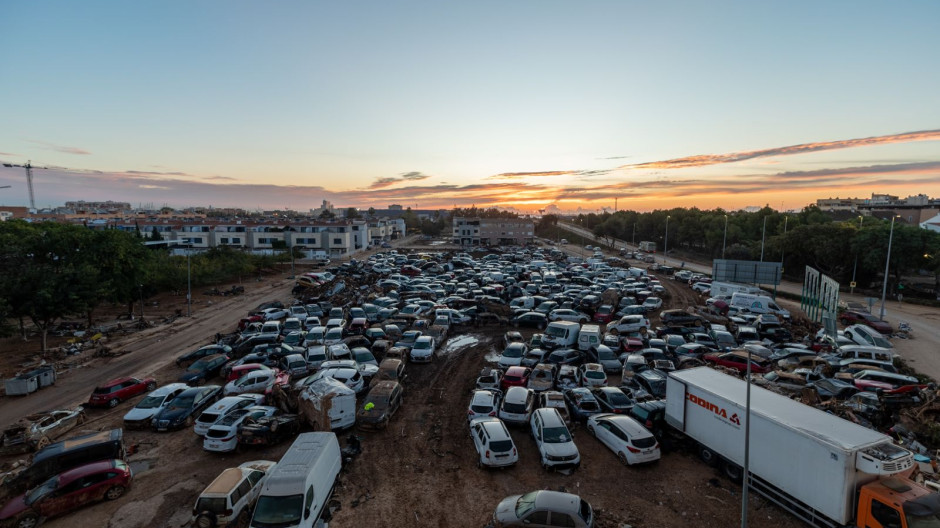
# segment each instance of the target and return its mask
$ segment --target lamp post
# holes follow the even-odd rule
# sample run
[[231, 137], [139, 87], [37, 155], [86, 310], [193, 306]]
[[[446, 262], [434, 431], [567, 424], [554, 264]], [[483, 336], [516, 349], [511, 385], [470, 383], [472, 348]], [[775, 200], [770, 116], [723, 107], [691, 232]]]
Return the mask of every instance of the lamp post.
[[724, 216], [725, 220], [724, 233], [722, 251], [722, 259], [726, 258], [725, 257], [725, 252], [727, 237], [728, 221], [729, 217], [726, 213]]
[[[855, 263], [854, 261], [852, 280], [850, 286], [850, 293], [854, 293], [854, 289], [856, 282], [856, 276], [858, 260], [858, 245], [855, 253]], [[859, 230], [861, 229], [862, 225], [863, 216], [859, 215], [858, 217], [859, 221]], [[856, 246], [857, 242], [856, 240]]]
[[191, 247], [189, 247], [186, 252], [187, 258], [187, 317], [191, 317], [191, 302], [192, 298], [191, 283], [191, 258], [190, 260]]
[[747, 528], [748, 522], [749, 472], [749, 442], [751, 399], [751, 349], [747, 347], [746, 393], [745, 425], [744, 448], [744, 459], [742, 481], [742, 519], [741, 524], [742, 528]]
[[632, 245], [634, 247], [636, 247], [635, 237], [636, 231], [636, 222], [634, 222], [633, 226]]
[[[785, 245], [781, 250], [781, 271], [783, 268], [785, 252]], [[787, 230], [788, 218], [787, 214], [786, 216], [785, 214], [785, 221], [783, 234], [785, 239]]]
[[668, 224], [670, 217], [668, 214], [666, 218], [665, 233], [664, 247], [663, 258], [663, 262], [666, 266], [666, 261], [668, 250]]
[[766, 229], [767, 217], [765, 215], [763, 223], [762, 234], [761, 253], [760, 262], [764, 262], [764, 249]]
[[889, 234], [889, 240], [888, 244], [886, 262], [884, 275], [882, 296], [881, 300], [880, 319], [884, 321], [885, 311], [885, 303], [888, 280], [891, 251], [893, 236], [893, 230], [895, 219], [899, 217], [899, 215], [894, 215], [891, 220], [891, 224]]
[[144, 304], [142, 290], [143, 284], [138, 284], [139, 290], [140, 305], [141, 317], [141, 321], [145, 320], [144, 319]]

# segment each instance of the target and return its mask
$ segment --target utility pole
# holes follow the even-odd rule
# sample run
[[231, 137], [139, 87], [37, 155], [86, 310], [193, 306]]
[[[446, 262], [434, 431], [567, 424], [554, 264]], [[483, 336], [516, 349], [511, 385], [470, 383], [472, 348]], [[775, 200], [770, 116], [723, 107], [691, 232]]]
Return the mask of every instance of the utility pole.
[[671, 216], [667, 215], [665, 228], [666, 230], [665, 234], [663, 260], [664, 265], [666, 265], [666, 261], [668, 250], [668, 222]]
[[[856, 242], [855, 263], [854, 261], [852, 280], [850, 286], [850, 293], [854, 293], [854, 288], [856, 284], [856, 276], [858, 260], [858, 242], [856, 236]], [[863, 216], [859, 214], [859, 232], [862, 226]]]
[[764, 217], [763, 225], [762, 234], [761, 253], [760, 262], [764, 262], [764, 248], [766, 229], [767, 216]]
[[885, 269], [884, 275], [880, 314], [879, 318], [884, 321], [885, 313], [885, 305], [886, 293], [889, 275], [889, 269], [893, 235], [893, 230], [895, 219], [899, 217], [899, 215], [894, 215], [891, 220], [891, 225], [890, 229]]
[[[783, 269], [785, 252], [785, 247], [781, 249], [781, 270]], [[788, 217], [789, 216], [785, 215], [785, 222], [783, 235], [786, 236], [787, 229]]]
[[190, 256], [191, 248], [187, 248], [187, 316], [191, 317], [192, 294], [191, 285], [191, 261]]
[[723, 241], [722, 250], [722, 259], [724, 260], [725, 256], [725, 252], [727, 237], [728, 222], [728, 218], [729, 218], [727, 214], [724, 215], [725, 220], [725, 224]]

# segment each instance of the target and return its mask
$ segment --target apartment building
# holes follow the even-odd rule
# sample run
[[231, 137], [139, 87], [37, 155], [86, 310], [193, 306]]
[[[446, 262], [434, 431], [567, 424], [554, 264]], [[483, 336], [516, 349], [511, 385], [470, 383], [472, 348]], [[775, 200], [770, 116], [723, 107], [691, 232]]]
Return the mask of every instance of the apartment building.
[[453, 220], [453, 237], [455, 243], [471, 246], [523, 245], [534, 241], [534, 220], [522, 218], [478, 218], [456, 217]]

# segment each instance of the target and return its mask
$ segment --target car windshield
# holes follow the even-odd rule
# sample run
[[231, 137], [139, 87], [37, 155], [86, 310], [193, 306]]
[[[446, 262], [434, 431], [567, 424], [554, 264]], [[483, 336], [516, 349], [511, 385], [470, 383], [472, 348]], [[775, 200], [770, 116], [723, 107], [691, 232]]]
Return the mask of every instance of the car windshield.
[[511, 440], [502, 440], [500, 441], [492, 441], [489, 446], [492, 451], [500, 453], [507, 452], [513, 448], [513, 444]]
[[522, 349], [515, 347], [507, 347], [503, 352], [502, 356], [509, 358], [518, 358], [522, 357]]
[[195, 399], [194, 395], [188, 395], [175, 398], [167, 407], [168, 410], [175, 410], [188, 409], [192, 408]]
[[597, 352], [599, 360], [612, 360], [617, 359], [618, 356], [613, 353], [612, 351], [608, 350], [598, 350]]
[[24, 500], [27, 505], [32, 504], [44, 497], [56, 489], [59, 481], [59, 477], [55, 476], [46, 481], [26, 494]]
[[301, 520], [303, 500], [303, 495], [291, 495], [289, 496], [261, 496], [258, 500], [252, 520], [252, 526], [260, 528], [277, 528], [296, 525]]
[[598, 380], [607, 378], [606, 377], [606, 376], [603, 372], [599, 371], [588, 371], [585, 373], [585, 377], [592, 379], [598, 379]]
[[530, 492], [520, 497], [516, 504], [516, 514], [517, 518], [522, 518], [535, 508], [537, 492]]
[[629, 405], [631, 402], [627, 396], [621, 392], [614, 392], [612, 391], [607, 393], [608, 399], [611, 404], [618, 405]]
[[164, 402], [165, 396], [146, 396], [142, 401], [137, 404], [136, 408], [141, 409], [150, 409], [158, 407]]
[[566, 334], [566, 329], [562, 327], [553, 326], [549, 326], [544, 333], [548, 336], [555, 337], [562, 337]]
[[194, 372], [200, 372], [206, 368], [209, 363], [210, 362], [204, 359], [200, 359], [192, 364], [187, 368], [187, 371]]
[[563, 426], [557, 427], [547, 427], [543, 429], [542, 439], [544, 443], [565, 443], [571, 441], [571, 437], [567, 428]]

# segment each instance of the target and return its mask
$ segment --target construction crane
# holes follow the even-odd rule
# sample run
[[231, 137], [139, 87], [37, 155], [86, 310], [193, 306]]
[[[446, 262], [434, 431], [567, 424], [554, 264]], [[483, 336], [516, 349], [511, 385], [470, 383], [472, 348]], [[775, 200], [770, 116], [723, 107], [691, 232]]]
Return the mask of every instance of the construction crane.
[[33, 167], [31, 164], [31, 160], [28, 160], [26, 164], [22, 165], [9, 163], [3, 163], [3, 166], [8, 167], [20, 167], [25, 168], [28, 187], [30, 210], [36, 210], [34, 195], [32, 173], [32, 169], [35, 168], [46, 169], [46, 167]]

